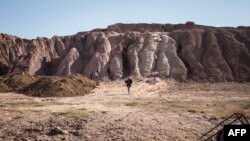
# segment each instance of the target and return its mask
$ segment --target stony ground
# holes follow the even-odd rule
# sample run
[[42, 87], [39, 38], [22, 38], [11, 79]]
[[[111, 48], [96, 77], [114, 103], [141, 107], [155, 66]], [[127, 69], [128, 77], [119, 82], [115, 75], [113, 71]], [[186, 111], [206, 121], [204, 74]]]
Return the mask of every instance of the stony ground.
[[250, 83], [241, 84], [235, 83], [221, 83], [211, 84], [207, 83], [201, 84], [192, 82], [184, 83], [178, 83], [172, 80], [166, 80], [153, 85], [140, 81], [135, 82], [130, 95], [127, 94], [126, 88], [122, 81], [102, 83], [90, 94], [86, 96], [76, 97], [54, 98], [37, 98], [11, 93], [0, 93], [0, 140], [10, 140], [19, 141], [34, 140], [39, 141], [48, 140], [79, 140], [100, 141], [123, 140], [146, 140], [150, 141], [154, 140], [185, 141], [191, 141], [196, 140], [204, 133], [228, 116], [236, 112], [240, 112], [250, 117]]

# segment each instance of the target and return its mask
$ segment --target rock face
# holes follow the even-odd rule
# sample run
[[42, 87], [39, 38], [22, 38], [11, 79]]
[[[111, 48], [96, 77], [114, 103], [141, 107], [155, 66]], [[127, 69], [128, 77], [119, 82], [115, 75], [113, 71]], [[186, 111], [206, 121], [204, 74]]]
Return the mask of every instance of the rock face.
[[206, 26], [196, 25], [192, 22], [188, 22], [185, 24], [174, 25], [166, 24], [119, 24], [112, 25], [105, 29], [98, 29], [88, 32], [81, 32], [71, 36], [55, 36], [51, 38], [40, 38], [29, 40], [5, 34], [0, 34], [0, 75], [13, 74], [46, 75], [60, 75], [81, 74], [85, 76], [90, 77], [93, 72], [99, 71], [101, 80], [124, 78], [130, 75], [148, 77], [156, 74], [162, 78], [173, 78], [179, 81], [183, 81], [190, 79], [197, 81], [212, 81], [216, 82], [223, 81], [238, 81], [236, 82], [250, 81], [250, 27], [239, 27], [235, 28], [223, 27], [219, 28]]

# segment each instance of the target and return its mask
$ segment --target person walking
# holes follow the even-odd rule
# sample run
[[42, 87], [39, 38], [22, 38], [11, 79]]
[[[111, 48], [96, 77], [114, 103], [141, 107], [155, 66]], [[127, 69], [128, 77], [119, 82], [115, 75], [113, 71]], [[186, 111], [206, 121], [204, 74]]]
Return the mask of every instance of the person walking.
[[131, 78], [129, 76], [129, 78], [125, 80], [125, 82], [127, 86], [128, 90], [128, 95], [130, 92], [130, 88], [133, 82]]
[[95, 71], [97, 72], [92, 72], [91, 75], [91, 80], [99, 81], [99, 71]]

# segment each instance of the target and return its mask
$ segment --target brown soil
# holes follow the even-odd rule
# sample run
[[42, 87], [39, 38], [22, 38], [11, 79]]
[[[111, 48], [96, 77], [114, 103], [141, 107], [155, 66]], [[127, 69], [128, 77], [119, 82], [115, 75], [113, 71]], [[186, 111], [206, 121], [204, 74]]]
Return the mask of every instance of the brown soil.
[[73, 96], [79, 96], [88, 94], [93, 89], [97, 86], [96, 82], [89, 79], [80, 75], [62, 76], [38, 76], [18, 75], [14, 75], [12, 76], [7, 76], [3, 78], [0, 81], [0, 92], [16, 92], [24, 94], [29, 96], [44, 97], [54, 97]]
[[160, 82], [154, 85], [147, 84], [145, 81], [136, 81], [133, 85], [129, 96], [123, 81], [118, 81], [102, 83], [89, 95], [77, 97], [55, 98], [48, 98], [28, 97], [24, 95], [9, 93], [2, 93], [0, 99], [0, 140], [76, 140], [81, 141], [86, 140], [91, 141], [102, 140], [106, 141], [115, 140], [150, 140], [190, 141], [195, 140], [226, 117], [236, 112], [240, 112], [250, 117], [250, 83], [222, 83], [208, 84], [210, 83], [201, 84], [192, 82], [184, 83], [178, 83], [171, 80]]
[[8, 89], [12, 89], [12, 91], [15, 91], [24, 87], [25, 87], [30, 84], [38, 80], [39, 77], [38, 76], [22, 75], [9, 75], [11, 76], [7, 76], [3, 77], [3, 83], [4, 83], [10, 88]]

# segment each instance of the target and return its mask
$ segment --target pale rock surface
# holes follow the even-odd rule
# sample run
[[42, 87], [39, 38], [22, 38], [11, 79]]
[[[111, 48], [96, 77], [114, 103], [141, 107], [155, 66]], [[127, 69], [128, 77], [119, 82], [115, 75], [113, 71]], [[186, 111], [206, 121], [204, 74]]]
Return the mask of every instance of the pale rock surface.
[[74, 63], [79, 57], [79, 53], [76, 48], [72, 48], [68, 53], [65, 58], [64, 57], [60, 65], [56, 74], [57, 75], [68, 75], [72, 74], [71, 72], [71, 68]]

